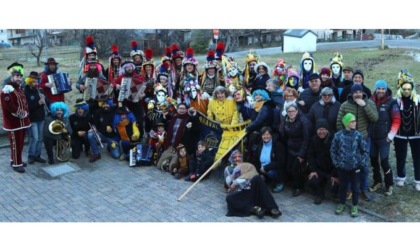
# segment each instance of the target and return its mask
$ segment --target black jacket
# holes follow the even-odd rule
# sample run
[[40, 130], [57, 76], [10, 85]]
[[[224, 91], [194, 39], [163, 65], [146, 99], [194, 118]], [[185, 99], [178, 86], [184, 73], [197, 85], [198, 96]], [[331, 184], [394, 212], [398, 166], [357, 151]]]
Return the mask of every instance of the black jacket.
[[252, 115], [251, 116], [251, 124], [246, 127], [246, 132], [250, 132], [259, 131], [262, 127], [267, 126], [271, 127], [273, 126], [274, 118], [274, 111], [275, 105], [273, 101], [272, 100], [268, 100], [267, 102], [266, 100], [258, 113], [254, 110]]
[[[266, 171], [273, 170], [279, 170], [284, 168], [286, 163], [285, 156], [286, 158], [286, 152], [283, 144], [273, 138], [272, 141], [271, 157], [270, 155], [271, 162], [269, 164], [264, 166], [264, 170]], [[260, 160], [260, 158], [264, 142], [263, 144], [262, 140], [260, 144], [259, 144], [255, 154], [253, 163], [259, 173], [260, 173], [260, 168], [262, 168]]]
[[39, 104], [40, 96], [37, 88], [33, 89], [29, 86], [31, 85], [26, 85], [24, 89], [24, 94], [25, 94], [28, 105], [29, 111], [29, 118], [31, 122], [40, 122], [44, 120], [45, 118], [45, 111], [44, 104], [41, 105]]

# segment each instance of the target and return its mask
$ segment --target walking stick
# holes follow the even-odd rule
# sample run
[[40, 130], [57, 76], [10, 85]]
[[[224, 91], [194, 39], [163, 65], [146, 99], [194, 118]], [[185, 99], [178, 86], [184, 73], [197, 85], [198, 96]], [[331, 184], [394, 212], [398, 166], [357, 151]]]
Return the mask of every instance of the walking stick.
[[181, 201], [183, 197], [185, 197], [189, 192], [191, 190], [206, 176], [209, 172], [217, 166], [226, 155], [227, 154], [236, 147], [236, 146], [246, 135], [245, 128], [240, 134], [239, 138], [232, 145], [218, 160], [214, 162], [214, 163], [211, 167], [207, 169], [207, 171], [196, 180], [178, 199], [178, 201]]

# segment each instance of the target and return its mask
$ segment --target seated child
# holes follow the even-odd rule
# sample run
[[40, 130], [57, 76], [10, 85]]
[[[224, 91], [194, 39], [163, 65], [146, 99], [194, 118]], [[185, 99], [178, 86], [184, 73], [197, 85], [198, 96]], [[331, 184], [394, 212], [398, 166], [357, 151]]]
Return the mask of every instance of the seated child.
[[[211, 166], [214, 160], [214, 158], [208, 148], [207, 142], [204, 140], [202, 140], [197, 143], [197, 149], [195, 154], [193, 155], [189, 166], [190, 168], [188, 176], [184, 179], [187, 181], [195, 181], [207, 171]], [[205, 176], [208, 177], [210, 173], [209, 173]]]
[[152, 149], [154, 162], [156, 164], [158, 159], [160, 158], [162, 150], [162, 147], [166, 134], [165, 128], [163, 123], [159, 123], [155, 126], [157, 131], [151, 130], [149, 133], [150, 138], [149, 143], [149, 147]]
[[179, 179], [183, 177], [188, 174], [189, 170], [189, 157], [187, 153], [187, 151], [184, 145], [180, 143], [176, 149], [177, 153], [177, 161], [173, 167], [170, 167], [171, 174], [175, 176], [176, 179]]

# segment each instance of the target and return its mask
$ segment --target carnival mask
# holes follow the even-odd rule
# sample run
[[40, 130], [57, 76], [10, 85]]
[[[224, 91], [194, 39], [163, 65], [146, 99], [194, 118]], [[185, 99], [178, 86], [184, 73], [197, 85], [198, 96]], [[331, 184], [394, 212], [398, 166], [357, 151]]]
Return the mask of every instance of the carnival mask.
[[303, 67], [306, 72], [310, 72], [312, 68], [312, 64], [313, 64], [312, 60], [308, 59], [306, 60], [304, 60], [303, 65]]

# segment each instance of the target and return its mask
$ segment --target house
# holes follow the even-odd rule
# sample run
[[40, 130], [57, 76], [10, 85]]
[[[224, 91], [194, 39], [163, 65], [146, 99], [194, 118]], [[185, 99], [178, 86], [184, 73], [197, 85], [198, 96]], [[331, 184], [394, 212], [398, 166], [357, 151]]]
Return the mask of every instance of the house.
[[282, 49], [284, 53], [295, 52], [312, 52], [316, 51], [317, 39], [317, 34], [312, 31], [313, 30], [295, 29], [291, 29], [286, 31], [283, 33], [283, 42]]

